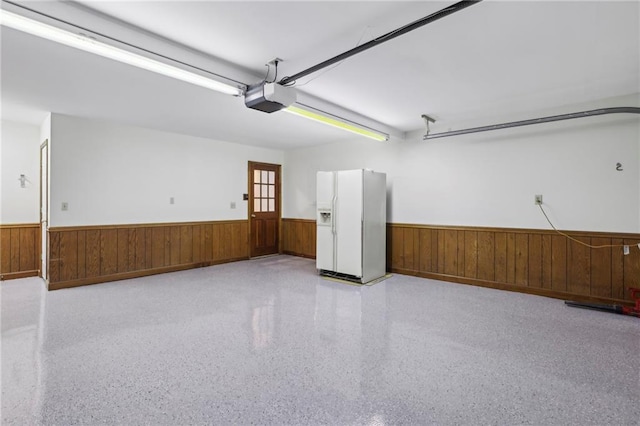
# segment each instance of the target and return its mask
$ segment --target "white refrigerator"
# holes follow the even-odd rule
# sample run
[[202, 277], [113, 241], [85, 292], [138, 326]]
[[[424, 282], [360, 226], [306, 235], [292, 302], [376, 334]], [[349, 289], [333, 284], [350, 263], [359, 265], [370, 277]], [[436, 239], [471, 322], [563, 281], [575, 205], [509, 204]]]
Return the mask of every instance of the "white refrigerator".
[[384, 276], [386, 272], [386, 174], [367, 170], [350, 170], [346, 171], [317, 172], [317, 236], [316, 259], [317, 268], [321, 274], [338, 276], [362, 283], [366, 283]]

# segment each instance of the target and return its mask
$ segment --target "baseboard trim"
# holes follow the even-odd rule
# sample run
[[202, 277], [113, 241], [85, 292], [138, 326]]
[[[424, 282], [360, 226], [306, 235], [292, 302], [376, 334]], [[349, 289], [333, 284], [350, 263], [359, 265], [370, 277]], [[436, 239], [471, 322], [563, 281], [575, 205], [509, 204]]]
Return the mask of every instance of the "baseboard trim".
[[542, 288], [530, 287], [483, 280], [449, 275], [436, 273], [424, 272], [399, 268], [391, 268], [390, 272], [399, 274], [431, 279], [459, 284], [463, 284], [508, 291], [523, 293], [565, 300], [569, 300], [581, 302], [590, 302], [610, 304], [617, 304], [630, 306], [634, 304], [626, 300], [608, 298], [584, 295], [578, 295], [574, 293], [563, 292]]
[[192, 269], [211, 266], [245, 260], [249, 260], [249, 257], [234, 258], [219, 260], [184, 264], [129, 272], [113, 274], [88, 278], [50, 283], [48, 287], [49, 290], [56, 290], [108, 282], [130, 279], [171, 272], [175, 272]]
[[23, 271], [10, 273], [6, 273], [0, 274], [0, 281], [10, 280], [15, 279], [31, 277], [38, 277], [40, 271], [38, 270], [29, 270], [27, 271]]

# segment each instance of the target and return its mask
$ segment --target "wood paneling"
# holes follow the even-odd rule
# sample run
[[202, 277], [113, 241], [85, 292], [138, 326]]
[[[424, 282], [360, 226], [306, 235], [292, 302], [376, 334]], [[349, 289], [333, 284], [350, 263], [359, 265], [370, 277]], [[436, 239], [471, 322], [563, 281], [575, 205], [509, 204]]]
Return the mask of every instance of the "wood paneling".
[[[624, 257], [625, 257], [621, 251], [614, 251], [612, 253], [611, 265], [612, 289], [612, 298], [619, 299], [624, 298], [625, 293], [624, 276]], [[624, 240], [621, 238], [612, 238], [611, 243], [614, 245], [624, 244]]]
[[127, 272], [129, 269], [129, 254], [131, 251], [135, 251], [135, 247], [133, 250], [129, 250], [130, 248], [128, 238], [129, 233], [129, 229], [124, 228], [117, 230], [117, 271], [120, 273]]
[[528, 273], [529, 271], [528, 282], [529, 286], [534, 287], [542, 287], [542, 236], [538, 234], [530, 234], [528, 237]]
[[526, 286], [528, 285], [528, 269], [529, 265], [528, 252], [528, 234], [515, 234], [515, 284]]
[[477, 249], [478, 253], [477, 257], [478, 271], [477, 277], [483, 280], [494, 281], [495, 277], [495, 234], [491, 232], [482, 231], [477, 233], [478, 237]]
[[478, 233], [474, 231], [460, 231], [464, 236], [464, 243], [460, 245], [464, 247], [465, 260], [464, 258], [464, 269], [460, 275], [465, 277], [476, 278], [478, 271]]
[[458, 245], [457, 230], [445, 230], [444, 233], [444, 273], [448, 275], [458, 275]]
[[[428, 271], [430, 272], [434, 270], [435, 257], [434, 255], [432, 239], [432, 230], [428, 229], [418, 229], [419, 234], [419, 238], [418, 242], [419, 246], [418, 253], [419, 258], [418, 265], [418, 270], [423, 271]], [[387, 227], [388, 230], [387, 235], [387, 241], [391, 241], [389, 240], [391, 233], [392, 227]], [[387, 269], [392, 268], [389, 264]]]
[[179, 226], [173, 226], [170, 228], [169, 245], [170, 261], [170, 265], [176, 265], [180, 264], [181, 254], [181, 231]]
[[[590, 266], [591, 288], [591, 293], [596, 296], [607, 297], [612, 297], [612, 288], [611, 284], [612, 274], [612, 250], [594, 249], [590, 249]], [[611, 245], [611, 238], [591, 238], [591, 244], [595, 246], [607, 245]]]
[[552, 265], [551, 282], [551, 288], [556, 291], [563, 292], [567, 291], [567, 268], [568, 264], [567, 253], [567, 240], [565, 237], [558, 235], [552, 235], [551, 240], [551, 261]]
[[86, 277], [90, 278], [99, 276], [101, 272], [101, 265], [100, 246], [101, 236], [99, 230], [92, 229], [86, 231], [85, 257], [86, 259]]
[[151, 240], [152, 261], [151, 268], [159, 268], [165, 266], [164, 260], [165, 258], [165, 229], [162, 227], [152, 227]]
[[502, 232], [494, 232], [494, 253], [495, 281], [501, 283], [507, 283], [507, 237], [506, 233]]
[[[106, 229], [101, 231], [101, 243], [100, 247], [101, 267], [101, 276], [112, 275], [117, 273], [118, 261], [118, 229]], [[66, 281], [67, 279], [60, 277], [59, 281]], [[50, 284], [56, 282], [59, 280], [50, 280]], [[53, 236], [54, 232], [50, 231], [50, 235]], [[64, 232], [60, 232], [61, 235]]]
[[202, 225], [195, 225], [192, 229], [192, 236], [193, 248], [192, 246], [193, 260], [195, 262], [202, 262], [202, 255], [201, 257], [203, 243], [204, 243], [202, 236]]
[[628, 287], [640, 287], [640, 251], [633, 246], [640, 241], [640, 235], [603, 233], [569, 232], [572, 237], [591, 245], [631, 245], [631, 255], [623, 256], [621, 247], [591, 249], [550, 231], [538, 230], [460, 227], [443, 227], [423, 225], [387, 224], [387, 249], [391, 252], [389, 269], [394, 272], [483, 286], [524, 292], [567, 299], [600, 301], [617, 303], [631, 301]]
[[0, 225], [0, 279], [4, 280], [9, 279], [33, 276], [38, 276], [40, 267], [40, 224], [17, 224], [15, 225]]
[[10, 229], [4, 229], [0, 228], [0, 270], [3, 274], [11, 272], [11, 233]]
[[506, 277], [507, 277], [505, 282], [510, 283], [515, 283], [516, 279], [516, 248], [515, 233], [506, 233]]
[[[590, 261], [590, 249], [574, 241], [568, 241], [568, 258], [567, 291], [573, 294], [590, 295], [591, 272]], [[586, 238], [582, 237], [577, 239], [587, 244], [590, 244], [590, 238]]]
[[294, 219], [282, 219], [282, 253], [304, 257], [315, 258], [316, 248], [316, 224], [315, 220]]
[[77, 237], [78, 231], [69, 231], [67, 232], [61, 232], [59, 239], [59, 263], [60, 271], [59, 276], [62, 281], [73, 279], [77, 277], [78, 271], [78, 239]]
[[86, 231], [77, 231], [77, 270], [78, 278], [86, 278]]
[[640, 288], [640, 256], [638, 256], [638, 247], [637, 249], [638, 240], [634, 239], [625, 239], [623, 243], [630, 246], [633, 251], [634, 255], [628, 255], [624, 256], [623, 268], [624, 278], [624, 283], [623, 290], [628, 298], [628, 288], [633, 287]]
[[552, 286], [552, 235], [541, 235], [542, 244], [541, 249], [542, 250], [541, 257], [541, 284], [542, 288], [550, 289]]
[[[234, 221], [184, 223], [174, 224], [157, 224], [50, 228], [50, 289], [55, 289], [90, 284], [216, 264], [248, 258], [248, 221]], [[7, 238], [3, 233], [1, 238], [3, 253], [5, 245], [11, 250], [11, 233]], [[1, 255], [2, 265], [11, 265], [11, 253]], [[21, 241], [27, 241], [28, 237], [23, 235]]]
[[[631, 301], [628, 287], [640, 287], [640, 252], [634, 245], [640, 242], [640, 235], [593, 232], [568, 232], [572, 236], [592, 245], [631, 245], [631, 255], [624, 256], [621, 247], [593, 249], [583, 246], [551, 231], [541, 230], [467, 227], [446, 227], [405, 224], [387, 224], [387, 269], [393, 272], [439, 279], [455, 282], [524, 292], [566, 299], [618, 303]], [[283, 219], [283, 253], [315, 258], [315, 220]]]
[[51, 233], [49, 230], [49, 255], [47, 260], [49, 264], [48, 267], [49, 282], [53, 282], [60, 281], [60, 277], [59, 273], [60, 267], [60, 233]]
[[193, 227], [188, 225], [184, 225], [180, 227], [180, 264], [186, 264], [193, 262]]
[[415, 264], [417, 263], [415, 258], [416, 254], [415, 240], [414, 235], [415, 230], [411, 228], [404, 228], [403, 231], [403, 260], [404, 268], [410, 270], [416, 270]]

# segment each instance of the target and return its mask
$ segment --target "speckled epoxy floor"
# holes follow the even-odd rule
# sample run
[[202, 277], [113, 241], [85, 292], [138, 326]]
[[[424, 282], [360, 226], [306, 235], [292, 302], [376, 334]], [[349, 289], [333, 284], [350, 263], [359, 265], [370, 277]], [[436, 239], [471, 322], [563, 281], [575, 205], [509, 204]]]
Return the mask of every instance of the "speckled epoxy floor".
[[318, 278], [313, 261], [285, 255], [162, 275], [46, 293], [39, 279], [27, 279], [2, 282], [2, 424], [121, 424], [125, 425], [246, 424], [429, 424], [638, 425], [640, 417], [640, 321], [634, 318], [570, 308], [558, 300], [396, 275], [371, 287], [355, 287]]

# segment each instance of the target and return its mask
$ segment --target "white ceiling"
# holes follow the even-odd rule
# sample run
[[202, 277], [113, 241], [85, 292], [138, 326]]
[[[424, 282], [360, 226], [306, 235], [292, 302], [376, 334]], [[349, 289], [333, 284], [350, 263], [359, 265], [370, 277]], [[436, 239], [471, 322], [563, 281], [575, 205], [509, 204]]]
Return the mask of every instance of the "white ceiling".
[[[378, 122], [380, 128], [392, 127], [399, 134], [423, 129], [421, 114], [433, 115], [442, 123], [454, 123], [470, 119], [485, 119], [489, 125], [505, 115], [530, 112], [640, 92], [640, 2], [601, 1], [485, 1], [348, 59], [334, 68], [318, 72], [296, 82], [301, 95], [309, 94]], [[279, 78], [304, 69], [455, 2], [258, 1], [196, 1], [90, 2], [79, 4], [28, 2], [22, 4], [145, 48], [206, 61], [208, 69], [248, 84], [264, 78], [265, 62], [280, 56]], [[39, 122], [45, 110], [230, 141], [283, 149], [351, 139], [351, 135], [284, 113], [267, 114], [247, 109], [240, 98], [229, 97], [3, 28], [2, 33], [2, 118]], [[135, 26], [137, 31], [123, 29], [122, 22]], [[103, 14], [117, 19], [105, 21]]]

